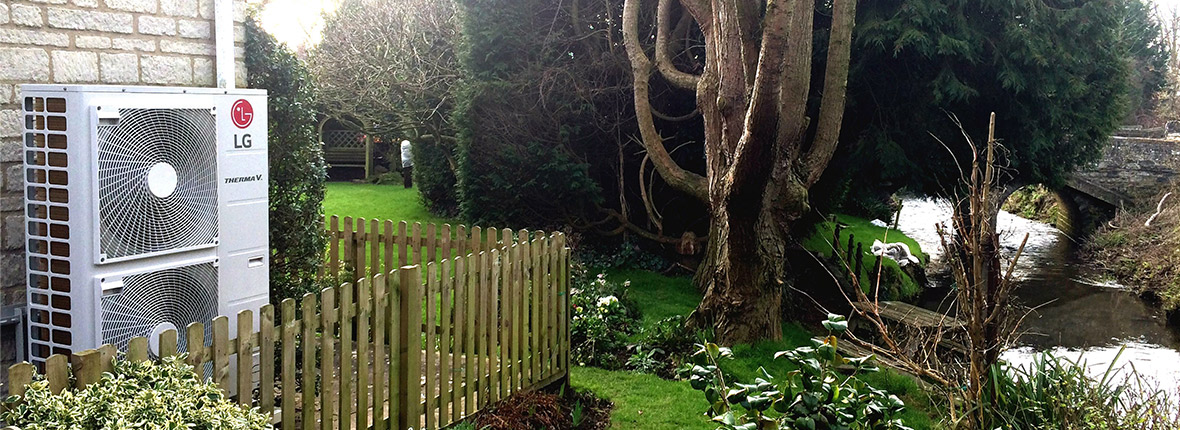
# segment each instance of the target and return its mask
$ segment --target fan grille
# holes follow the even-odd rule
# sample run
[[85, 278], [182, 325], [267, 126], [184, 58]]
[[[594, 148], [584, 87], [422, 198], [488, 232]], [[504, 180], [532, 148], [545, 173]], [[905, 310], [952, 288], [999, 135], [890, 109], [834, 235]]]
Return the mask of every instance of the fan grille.
[[[119, 109], [119, 120], [110, 124], [103, 119], [98, 128], [98, 157], [100, 261], [187, 248], [215, 243], [218, 234], [217, 219], [217, 156], [216, 125], [212, 112], [207, 109]], [[159, 184], [159, 172], [172, 170], [169, 183], [162, 188]]]
[[[218, 270], [211, 262], [127, 276], [123, 278], [123, 287], [121, 291], [104, 295], [102, 299], [102, 343], [109, 343], [124, 351], [132, 337], [148, 337], [159, 324], [168, 323], [183, 330], [189, 323], [198, 322], [205, 324], [205, 339], [211, 338], [211, 320], [217, 316], [218, 302]], [[187, 351], [187, 338], [181, 333], [178, 337], [178, 347], [181, 352]]]

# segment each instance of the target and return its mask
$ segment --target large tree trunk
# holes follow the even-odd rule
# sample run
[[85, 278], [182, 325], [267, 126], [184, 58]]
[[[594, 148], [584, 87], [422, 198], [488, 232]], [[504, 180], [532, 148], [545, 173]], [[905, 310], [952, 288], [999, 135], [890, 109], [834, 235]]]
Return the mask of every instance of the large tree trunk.
[[[735, 0], [731, 1], [681, 0], [678, 11], [671, 0], [659, 0], [654, 63], [639, 43], [638, 18], [640, 0], [626, 0], [623, 15], [625, 42], [634, 77], [636, 113], [644, 146], [657, 171], [671, 185], [707, 203], [711, 214], [709, 244], [696, 280], [706, 294], [693, 319], [712, 322], [720, 343], [730, 344], [781, 338], [781, 306], [788, 279], [787, 247], [791, 245], [790, 225], [808, 211], [807, 190], [818, 179], [834, 152], [842, 118], [855, 4], [854, 0], [835, 0], [823, 81], [823, 92], [813, 133], [809, 133], [808, 99], [811, 93], [814, 1], [806, 0]], [[672, 86], [695, 91], [704, 126], [706, 166], [704, 177], [679, 167], [670, 157], [652, 119], [648, 79], [657, 70]], [[669, 53], [668, 33], [676, 12], [690, 15], [698, 24], [705, 41], [705, 69], [699, 77], [677, 70]]]

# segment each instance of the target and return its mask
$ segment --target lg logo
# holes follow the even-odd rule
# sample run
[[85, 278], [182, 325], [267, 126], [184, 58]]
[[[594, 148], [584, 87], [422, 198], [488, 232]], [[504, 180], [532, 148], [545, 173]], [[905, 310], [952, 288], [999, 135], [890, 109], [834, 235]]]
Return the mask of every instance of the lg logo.
[[[235, 126], [243, 130], [252, 123], [254, 116], [252, 105], [244, 99], [239, 99], [231, 106], [231, 118]], [[240, 135], [234, 134], [234, 148], [241, 149], [252, 147], [252, 139], [250, 134]]]
[[253, 107], [249, 102], [244, 99], [239, 99], [231, 106], [231, 119], [236, 127], [243, 129], [251, 125], [254, 117]]

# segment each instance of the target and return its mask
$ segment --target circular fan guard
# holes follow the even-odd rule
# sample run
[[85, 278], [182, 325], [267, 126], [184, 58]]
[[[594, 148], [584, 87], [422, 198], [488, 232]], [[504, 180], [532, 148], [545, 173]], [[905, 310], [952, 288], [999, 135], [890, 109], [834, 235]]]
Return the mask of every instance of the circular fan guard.
[[[118, 121], [113, 124], [101, 123], [98, 128], [98, 159], [100, 252], [104, 260], [192, 247], [214, 243], [217, 236], [217, 153], [216, 126], [212, 111], [205, 109], [121, 109]], [[175, 188], [167, 193], [154, 192], [149, 173], [159, 172], [162, 165], [175, 170]]]
[[212, 330], [211, 320], [217, 316], [218, 302], [218, 280], [217, 269], [211, 263], [207, 263], [127, 276], [123, 278], [123, 288], [121, 292], [105, 295], [102, 299], [102, 343], [109, 343], [124, 351], [132, 337], [148, 337], [159, 324], [169, 323], [181, 330], [178, 334], [178, 349], [182, 352], [187, 351], [187, 337], [182, 330], [189, 324], [197, 321], [205, 324], [205, 338], [210, 339]]

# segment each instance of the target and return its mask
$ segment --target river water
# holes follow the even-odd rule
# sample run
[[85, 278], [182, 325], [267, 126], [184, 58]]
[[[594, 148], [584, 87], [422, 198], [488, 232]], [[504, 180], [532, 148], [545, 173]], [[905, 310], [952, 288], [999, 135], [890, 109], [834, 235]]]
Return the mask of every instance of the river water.
[[[1028, 363], [1038, 351], [1043, 351], [1076, 360], [1080, 357], [1094, 375], [1101, 376], [1121, 349], [1122, 353], [1114, 367], [1126, 369], [1132, 365], [1135, 370], [1173, 392], [1180, 393], [1180, 328], [1167, 325], [1165, 313], [1140, 299], [1126, 287], [1103, 279], [1101, 272], [1079, 260], [1076, 243], [1062, 232], [1045, 223], [1029, 220], [1001, 211], [998, 223], [1005, 258], [1014, 254], [1025, 233], [1029, 234], [1028, 242], [1013, 274], [1018, 283], [1014, 294], [1018, 302], [1033, 309], [1020, 324], [1021, 333], [1016, 346], [1004, 352], [1001, 358], [1016, 364]], [[903, 202], [898, 229], [918, 242], [934, 258], [941, 258], [940, 240], [933, 226], [937, 223], [950, 224], [952, 210], [946, 201], [920, 198], [907, 198]]]

